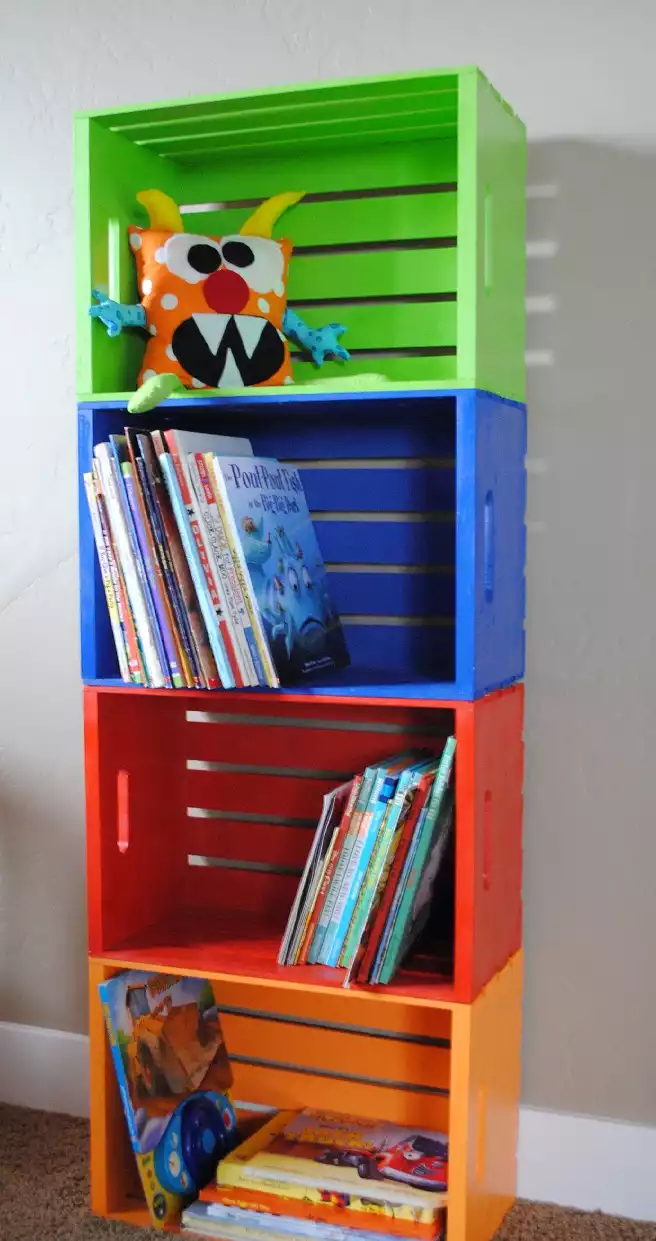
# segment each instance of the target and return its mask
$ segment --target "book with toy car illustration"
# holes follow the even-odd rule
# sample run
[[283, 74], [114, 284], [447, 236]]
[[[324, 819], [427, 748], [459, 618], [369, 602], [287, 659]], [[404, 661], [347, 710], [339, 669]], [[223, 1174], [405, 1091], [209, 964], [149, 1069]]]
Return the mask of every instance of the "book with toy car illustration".
[[[174, 1142], [170, 1151], [166, 1151], [165, 1132], [181, 1104], [193, 1096], [203, 1106], [224, 1107], [226, 1127], [232, 1127], [234, 1112], [226, 1102], [232, 1077], [212, 987], [207, 980], [128, 970], [99, 985], [100, 996], [124, 1111], [147, 1203], [155, 1224], [161, 1226], [177, 1216], [192, 1185]], [[160, 1162], [166, 1152], [166, 1167]]]
[[261, 620], [270, 653], [281, 683], [292, 683], [328, 669], [345, 666], [349, 659], [340, 619], [329, 592], [326, 572], [298, 470], [272, 459], [223, 456], [215, 457], [216, 474], [221, 473], [227, 498], [238, 535], [247, 577]]
[[[286, 1119], [282, 1128], [271, 1135], [270, 1140], [242, 1167], [243, 1183], [255, 1179], [264, 1188], [267, 1181], [290, 1182], [340, 1192], [353, 1193], [376, 1200], [435, 1210], [445, 1204], [448, 1162], [448, 1137], [443, 1133], [376, 1120], [366, 1120], [346, 1115], [304, 1109]], [[220, 1165], [218, 1179], [222, 1179], [222, 1171], [229, 1160]]]

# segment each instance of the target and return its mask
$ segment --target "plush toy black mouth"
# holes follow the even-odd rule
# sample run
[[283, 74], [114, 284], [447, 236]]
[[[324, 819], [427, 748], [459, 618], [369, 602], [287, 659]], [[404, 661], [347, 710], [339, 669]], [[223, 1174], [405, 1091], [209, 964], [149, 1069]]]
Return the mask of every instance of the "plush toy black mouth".
[[270, 321], [256, 316], [215, 313], [198, 313], [183, 321], [175, 330], [172, 340], [172, 350], [177, 360], [187, 373], [207, 386], [231, 388], [261, 384], [275, 375], [283, 363], [285, 354], [283, 339]]

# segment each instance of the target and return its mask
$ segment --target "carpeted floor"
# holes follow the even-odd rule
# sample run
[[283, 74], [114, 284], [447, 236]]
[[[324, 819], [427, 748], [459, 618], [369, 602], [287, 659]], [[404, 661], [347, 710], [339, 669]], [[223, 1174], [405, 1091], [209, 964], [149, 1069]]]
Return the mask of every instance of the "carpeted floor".
[[[88, 1209], [87, 1172], [88, 1125], [83, 1120], [0, 1105], [0, 1241], [131, 1241], [162, 1236], [154, 1231], [138, 1231], [127, 1225], [107, 1223], [91, 1216]], [[656, 1224], [642, 1224], [595, 1214], [588, 1214], [549, 1206], [523, 1203], [513, 1209], [498, 1236], [498, 1241], [656, 1241]]]

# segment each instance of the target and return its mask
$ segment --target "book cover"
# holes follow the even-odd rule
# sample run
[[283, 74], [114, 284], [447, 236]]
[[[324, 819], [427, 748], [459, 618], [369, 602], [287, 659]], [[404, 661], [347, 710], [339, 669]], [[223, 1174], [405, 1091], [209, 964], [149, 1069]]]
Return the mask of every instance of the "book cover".
[[143, 658], [139, 643], [133, 615], [130, 605], [125, 580], [112, 534], [108, 511], [103, 492], [99, 463], [95, 458], [92, 465], [92, 470], [97, 500], [98, 513], [114, 587], [119, 617], [125, 640], [131, 681], [135, 684], [145, 685], [147, 681]]
[[147, 585], [136, 545], [136, 537], [132, 532], [132, 523], [128, 521], [130, 511], [121, 474], [110, 443], [100, 443], [95, 446], [94, 455], [99, 467], [102, 488], [106, 503], [112, 536], [126, 584], [127, 595], [134, 620], [148, 685], [154, 688], [165, 687], [165, 680], [155, 641], [147, 599]]
[[332, 1113], [304, 1109], [288, 1121], [250, 1161], [245, 1170], [263, 1182], [271, 1178], [330, 1189], [361, 1192], [365, 1186], [367, 1197], [436, 1208], [444, 1205], [447, 1180], [448, 1138], [443, 1134], [421, 1128], [407, 1127], [386, 1121], [368, 1120]]
[[380, 971], [380, 983], [389, 983], [425, 924], [430, 907], [431, 896], [451, 828], [453, 817], [453, 794], [449, 786], [455, 749], [455, 738], [448, 738], [443, 758], [427, 803], [425, 815], [416, 832], [416, 844], [411, 848], [410, 863], [401, 882], [401, 899]]
[[184, 1171], [180, 1173], [181, 1193], [173, 1193], [166, 1189], [158, 1172], [158, 1150], [174, 1112], [184, 1100], [199, 1091], [211, 1091], [225, 1097], [233, 1081], [211, 984], [207, 980], [128, 970], [99, 985], [100, 998], [127, 1124], [149, 1210], [156, 1225], [162, 1226], [177, 1216], [184, 1200]]
[[308, 962], [311, 948], [322, 919], [326, 897], [332, 880], [342, 842], [345, 837], [362, 782], [362, 776], [357, 774], [352, 782], [348, 800], [339, 821], [335, 826], [325, 859], [325, 864], [321, 874], [317, 892], [298, 953], [298, 964], [304, 964]]
[[150, 435], [140, 434], [139, 439], [145, 465], [159, 511], [164, 534], [164, 545], [168, 550], [172, 570], [178, 589], [189, 641], [189, 656], [198, 688], [220, 688], [220, 680], [183, 545], [168, 489], [160, 466], [160, 457], [167, 451], [161, 432], [153, 431]]
[[261, 1230], [263, 1236], [273, 1236], [280, 1234], [290, 1238], [307, 1238], [311, 1241], [380, 1241], [381, 1231], [370, 1227], [366, 1217], [363, 1223], [356, 1222], [354, 1217], [322, 1219], [315, 1213], [311, 1218], [297, 1211], [289, 1215], [282, 1211], [263, 1210], [260, 1206], [237, 1205], [230, 1202], [206, 1203], [207, 1215], [210, 1219], [241, 1227], [251, 1227]]
[[324, 868], [327, 853], [336, 823], [341, 817], [352, 786], [351, 780], [323, 796], [322, 812], [289, 916], [278, 959], [279, 964], [293, 964], [297, 957]]
[[[347, 1227], [370, 1229], [379, 1234], [397, 1237], [415, 1238], [419, 1241], [436, 1241], [440, 1224], [433, 1218], [433, 1211], [373, 1201], [367, 1198], [347, 1193], [340, 1193], [296, 1185], [288, 1185], [284, 1191], [266, 1192], [244, 1185], [233, 1187], [210, 1185], [200, 1192], [199, 1201], [206, 1203], [214, 1203], [249, 1209], [257, 1209], [265, 1213], [340, 1225]], [[430, 1215], [429, 1222], [421, 1222], [421, 1216]]]
[[234, 679], [236, 689], [250, 686], [253, 680], [253, 672], [247, 668], [244, 652], [241, 648], [239, 628], [231, 612], [226, 588], [227, 576], [218, 548], [217, 532], [210, 511], [202, 480], [199, 474], [197, 455], [204, 465], [203, 455], [189, 453], [187, 457], [188, 475], [192, 500], [203, 542], [203, 549], [199, 549], [206, 578], [216, 613], [222, 640]]
[[280, 1111], [218, 1164], [216, 1176], [216, 1186], [219, 1191], [228, 1188], [243, 1189], [258, 1193], [275, 1194], [280, 1197], [313, 1202], [336, 1202], [356, 1210], [369, 1210], [384, 1214], [390, 1218], [426, 1225], [434, 1224], [442, 1204], [442, 1200], [436, 1201], [432, 1195], [428, 1202], [419, 1204], [391, 1201], [384, 1195], [375, 1199], [370, 1196], [367, 1181], [360, 1181], [353, 1187], [330, 1188], [325, 1182], [330, 1173], [330, 1165], [316, 1164], [316, 1183], [311, 1185], [293, 1179], [273, 1177], [259, 1178], [254, 1170], [254, 1163], [261, 1151], [268, 1149], [272, 1142], [300, 1114], [298, 1110]]
[[333, 912], [341, 884], [346, 863], [345, 848], [349, 837], [354, 816], [358, 807], [369, 795], [363, 791], [364, 775], [359, 774], [355, 778], [347, 805], [334, 844], [329, 863], [322, 882], [319, 898], [321, 903], [317, 913], [316, 926], [303, 954], [311, 964], [319, 962], [326, 936], [330, 927]]
[[341, 623], [328, 589], [327, 577], [298, 470], [272, 459], [256, 458], [245, 460], [225, 453], [219, 461], [253, 591], [273, 661], [281, 684], [291, 684], [324, 670], [345, 666], [349, 659]]
[[93, 474], [89, 472], [83, 475], [83, 481], [100, 569], [121, 677], [126, 683], [132, 683], [128, 660], [125, 635], [121, 622], [113, 575], [110, 569], [110, 551], [104, 538]]
[[244, 659], [253, 685], [267, 686], [268, 684], [260, 653], [247, 607], [242, 584], [214, 489], [211, 465], [212, 455], [197, 453], [196, 458], [198, 473], [206, 499], [213, 529], [216, 535], [217, 549], [220, 559], [220, 570], [225, 576], [229, 605], [234, 616], [234, 622], [244, 654]]
[[380, 901], [369, 932], [357, 978], [358, 983], [375, 982], [375, 966], [380, 960], [379, 953], [404, 866], [412, 841], [416, 826], [433, 784], [435, 771], [429, 767], [428, 771], [422, 774], [416, 784], [412, 782], [405, 791], [396, 831], [391, 860], [386, 881], [382, 889]]

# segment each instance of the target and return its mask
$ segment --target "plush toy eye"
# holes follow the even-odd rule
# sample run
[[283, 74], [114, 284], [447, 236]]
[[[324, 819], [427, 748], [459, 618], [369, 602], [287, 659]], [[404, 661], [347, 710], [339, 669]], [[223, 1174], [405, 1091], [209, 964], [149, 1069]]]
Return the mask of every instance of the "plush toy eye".
[[232, 241], [224, 242], [222, 250], [224, 260], [227, 264], [240, 268], [245, 268], [253, 264], [254, 260], [254, 255], [250, 246], [242, 241], [236, 241]]
[[209, 274], [215, 272], [219, 267], [221, 263], [221, 256], [213, 246], [205, 243], [198, 243], [191, 246], [188, 255], [188, 259], [189, 263], [194, 270], [203, 274]]
[[302, 579], [304, 584], [308, 589], [312, 589], [312, 579], [309, 571], [306, 566], [302, 566]]
[[199, 283], [221, 266], [222, 259], [219, 244], [209, 237], [187, 234], [174, 234], [168, 240], [165, 246], [156, 252], [156, 258], [165, 265], [172, 274], [191, 284]]
[[295, 570], [291, 566], [288, 570], [288, 582], [293, 592], [298, 593], [299, 587], [299, 583], [298, 576]]
[[270, 293], [282, 297], [284, 293], [284, 282], [285, 258], [280, 242], [271, 239], [253, 236], [246, 239], [236, 234], [222, 238], [221, 247], [224, 262], [227, 268], [244, 272], [244, 278], [252, 290], [265, 296]]

